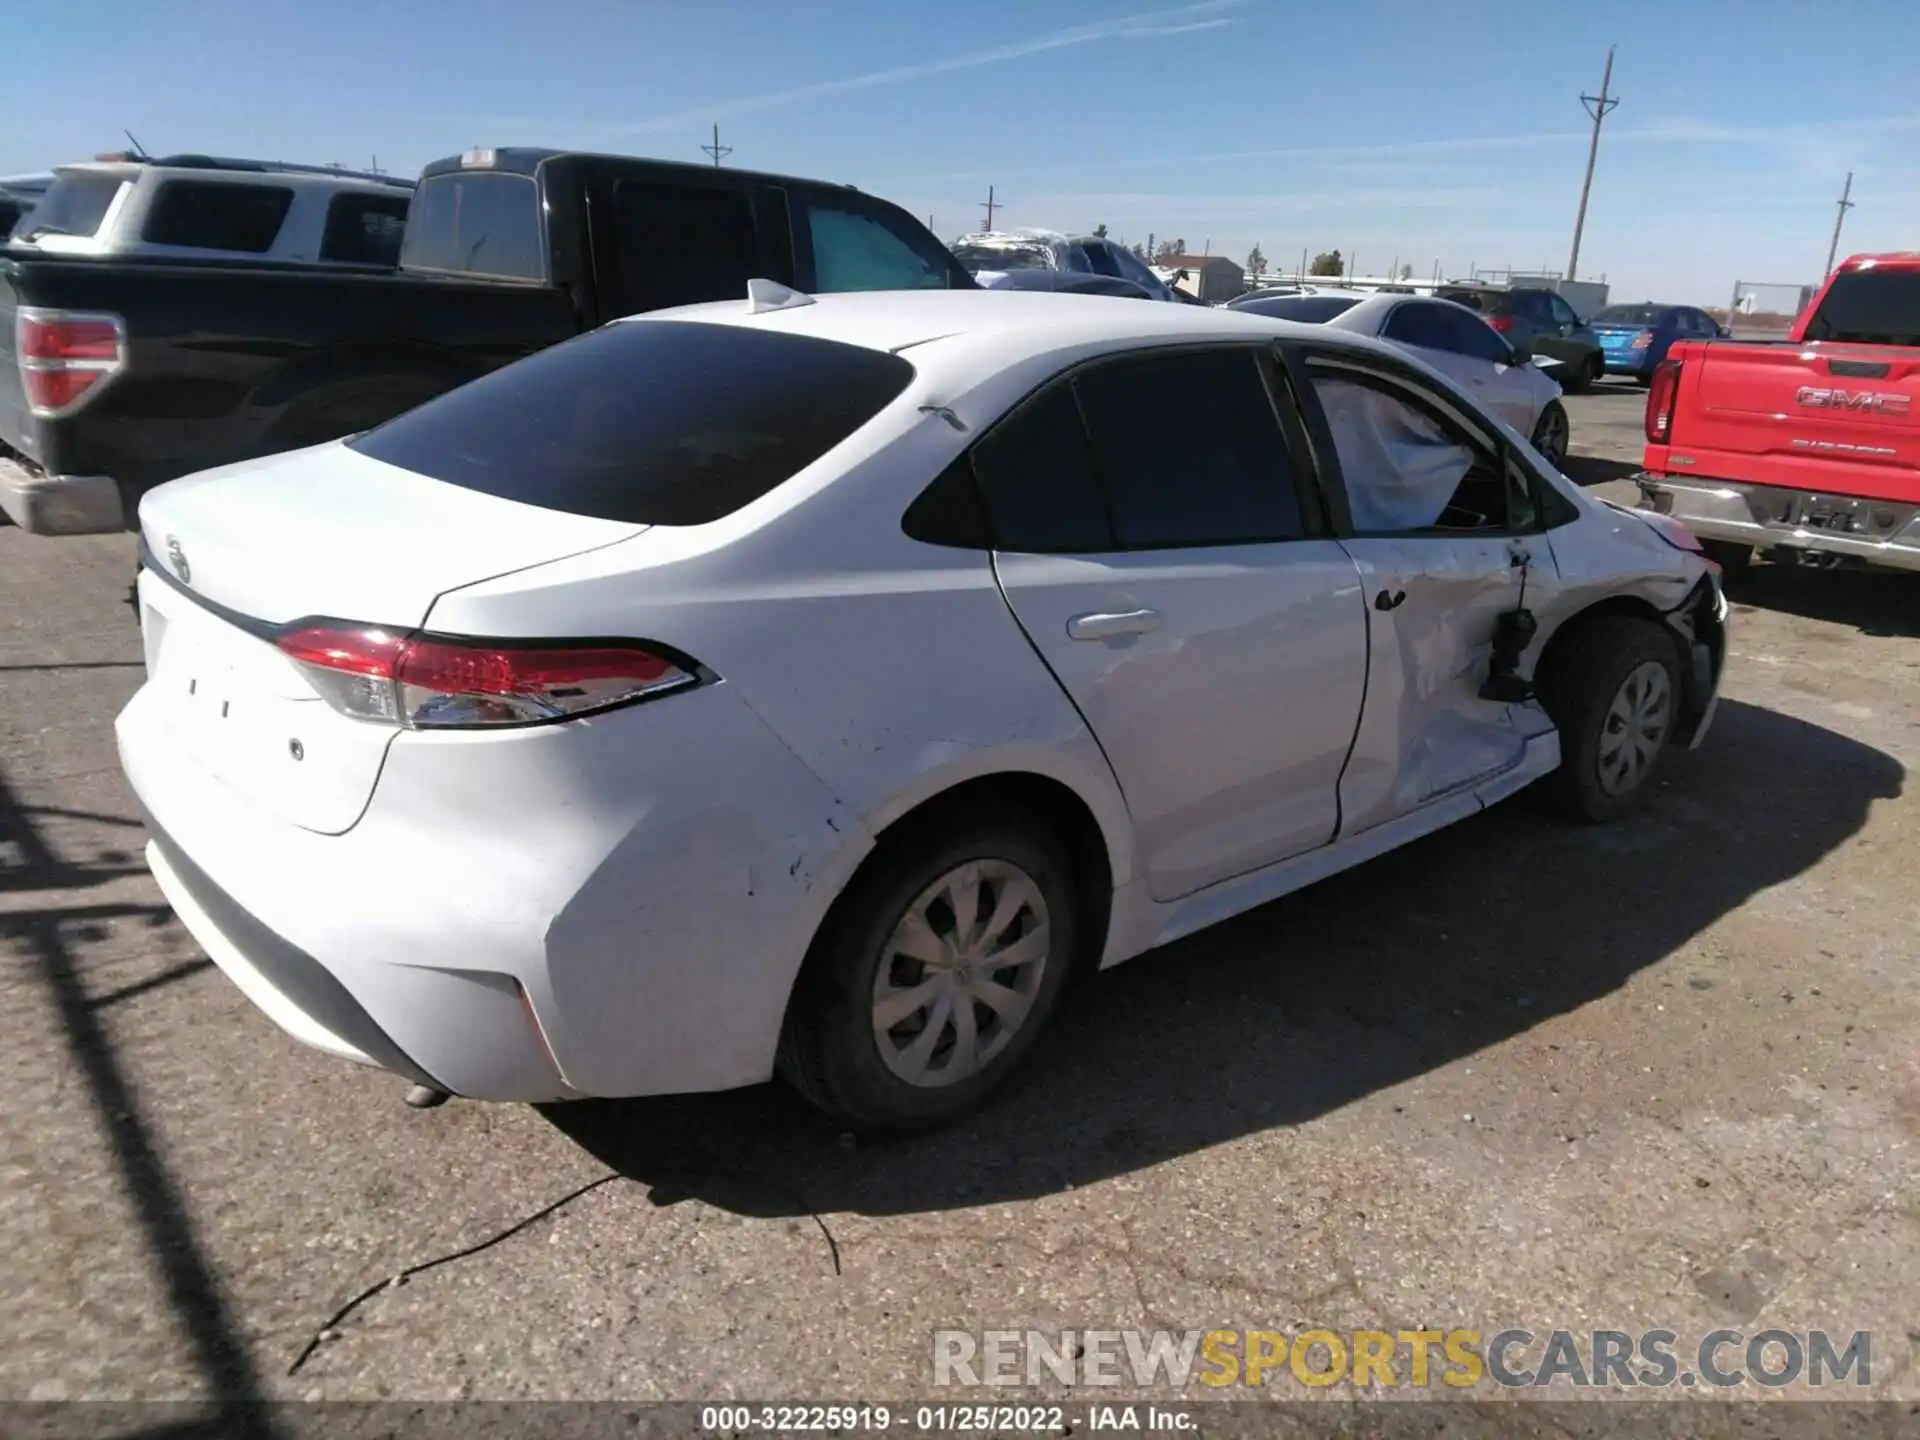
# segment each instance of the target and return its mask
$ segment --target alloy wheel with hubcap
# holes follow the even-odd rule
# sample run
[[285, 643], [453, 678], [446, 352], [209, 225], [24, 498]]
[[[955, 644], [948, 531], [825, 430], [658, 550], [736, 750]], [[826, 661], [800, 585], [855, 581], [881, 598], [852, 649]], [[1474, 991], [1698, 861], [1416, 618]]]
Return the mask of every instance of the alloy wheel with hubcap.
[[873, 986], [873, 1033], [883, 1061], [894, 1076], [915, 1087], [939, 1088], [975, 1077], [994, 1062], [1028, 1018], [1049, 964], [1051, 930], [1046, 900], [1032, 877], [1010, 861], [986, 858], [958, 865], [926, 887], [901, 916], [883, 950]]
[[1534, 447], [1558, 469], [1563, 466], [1570, 444], [1570, 423], [1564, 408], [1556, 401], [1551, 401], [1543, 410], [1537, 422], [1532, 440]]

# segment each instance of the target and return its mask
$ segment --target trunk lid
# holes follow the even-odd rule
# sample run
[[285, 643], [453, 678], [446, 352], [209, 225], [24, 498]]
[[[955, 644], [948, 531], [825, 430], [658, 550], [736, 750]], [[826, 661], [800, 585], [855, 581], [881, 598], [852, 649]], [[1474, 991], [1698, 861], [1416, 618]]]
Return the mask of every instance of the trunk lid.
[[148, 678], [138, 702], [178, 755], [245, 799], [305, 829], [336, 835], [350, 828], [365, 810], [396, 727], [347, 717], [331, 706], [273, 640], [292, 621], [325, 617], [404, 631], [419, 627], [437, 597], [451, 589], [625, 540], [647, 527], [560, 513], [439, 482], [366, 457], [336, 442], [177, 480], [150, 493], [140, 507], [141, 539], [149, 574], [141, 577], [141, 605]]

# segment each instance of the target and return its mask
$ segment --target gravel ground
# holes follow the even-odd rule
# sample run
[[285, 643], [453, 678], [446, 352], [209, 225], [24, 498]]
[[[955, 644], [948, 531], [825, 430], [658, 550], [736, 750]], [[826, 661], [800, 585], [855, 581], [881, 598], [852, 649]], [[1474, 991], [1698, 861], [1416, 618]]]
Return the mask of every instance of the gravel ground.
[[[110, 720], [141, 679], [137, 638], [121, 599], [133, 551], [126, 536], [47, 542], [0, 532], [0, 1053], [9, 1101], [0, 1111], [0, 1399], [928, 1397], [935, 1328], [1644, 1329], [1785, 1329], [1871, 1330], [1873, 1396], [1920, 1398], [1920, 981], [1920, 827], [1906, 777], [1920, 750], [1920, 587], [1905, 578], [1757, 569], [1735, 593], [1733, 655], [1715, 733], [1626, 824], [1568, 829], [1520, 802], [1123, 967], [1090, 986], [1018, 1091], [955, 1130], [901, 1143], [851, 1145], [775, 1086], [729, 1096], [551, 1108], [403, 1108], [399, 1082], [300, 1050], [257, 1015], [170, 918], [140, 861], [141, 827], [114, 760]], [[1639, 453], [1640, 392], [1610, 385], [1571, 402], [1578, 480], [1616, 494]], [[338, 1324], [294, 1376], [287, 1371], [329, 1316], [370, 1284], [485, 1239], [590, 1186], [499, 1243], [388, 1288]]]

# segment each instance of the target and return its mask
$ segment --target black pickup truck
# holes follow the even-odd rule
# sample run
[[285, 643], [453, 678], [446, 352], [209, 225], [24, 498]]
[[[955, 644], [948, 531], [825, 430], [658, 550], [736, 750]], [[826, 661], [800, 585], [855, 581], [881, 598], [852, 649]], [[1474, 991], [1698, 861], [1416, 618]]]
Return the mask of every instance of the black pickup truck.
[[471, 151], [427, 166], [413, 195], [397, 270], [341, 272], [302, 266], [48, 257], [0, 248], [0, 509], [31, 532], [93, 533], [130, 527], [140, 494], [190, 472], [356, 433], [500, 365], [628, 313], [745, 296], [748, 279], [765, 278], [808, 292], [976, 287], [965, 269], [926, 228], [901, 208], [845, 186], [720, 168], [549, 150], [500, 148]]

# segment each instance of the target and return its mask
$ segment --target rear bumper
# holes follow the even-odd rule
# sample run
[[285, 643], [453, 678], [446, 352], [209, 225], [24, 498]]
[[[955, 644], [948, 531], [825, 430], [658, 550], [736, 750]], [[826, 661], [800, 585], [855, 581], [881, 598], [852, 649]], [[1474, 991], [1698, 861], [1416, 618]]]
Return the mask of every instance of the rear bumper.
[[1759, 548], [1782, 548], [1846, 558], [1895, 569], [1920, 570], [1920, 506], [1711, 479], [1644, 473], [1636, 477], [1644, 507], [1682, 521], [1699, 538]]
[[203, 769], [174, 730], [176, 712], [147, 685], [115, 722], [122, 767], [155, 828], [148, 861], [171, 906], [211, 959], [280, 1027], [300, 1042], [471, 1098], [520, 1102], [717, 1090], [769, 1079], [792, 983], [831, 895], [817, 877], [846, 874], [871, 845], [863, 828], [724, 683], [571, 724], [491, 733], [398, 734], [363, 817], [341, 835], [306, 830], [253, 803]]
[[126, 529], [125, 511], [119, 486], [110, 476], [47, 475], [5, 456], [0, 456], [0, 510], [29, 533], [55, 535], [114, 533]]
[[1653, 364], [1650, 351], [1616, 351], [1602, 350], [1604, 369], [1611, 374], [1645, 374], [1651, 371]]

